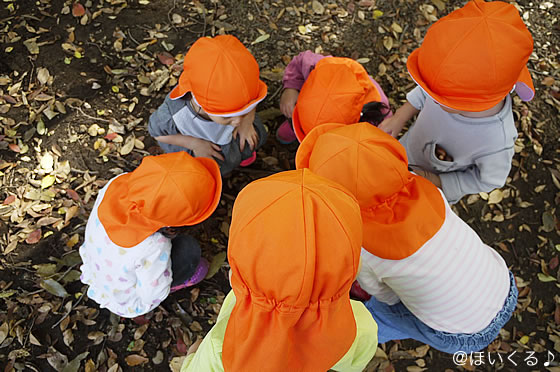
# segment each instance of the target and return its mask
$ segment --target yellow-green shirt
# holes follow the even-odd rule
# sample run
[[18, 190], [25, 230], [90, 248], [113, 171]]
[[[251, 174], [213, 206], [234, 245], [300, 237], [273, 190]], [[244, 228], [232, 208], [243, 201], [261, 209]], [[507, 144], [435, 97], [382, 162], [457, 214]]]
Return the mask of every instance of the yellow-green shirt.
[[[196, 353], [188, 355], [182, 364], [181, 372], [223, 372], [224, 370], [222, 363], [222, 349], [224, 337], [228, 321], [236, 301], [233, 291], [230, 291], [226, 297], [222, 306], [215, 325], [208, 333], [199, 347]], [[356, 337], [348, 352], [330, 369], [335, 371], [354, 372], [362, 371], [373, 357], [376, 351], [377, 345], [377, 325], [373, 319], [371, 314], [361, 302], [351, 300], [351, 304], [357, 327]]]

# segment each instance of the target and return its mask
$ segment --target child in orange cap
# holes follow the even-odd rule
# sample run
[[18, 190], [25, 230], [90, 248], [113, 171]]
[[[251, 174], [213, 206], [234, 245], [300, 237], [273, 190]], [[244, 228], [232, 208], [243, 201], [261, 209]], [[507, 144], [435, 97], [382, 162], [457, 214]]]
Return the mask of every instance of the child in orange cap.
[[194, 355], [188, 355], [180, 371], [304, 371], [308, 372], [332, 370], [339, 371], [362, 371], [375, 353], [377, 344], [376, 324], [363, 304], [349, 299], [350, 287], [359, 269], [362, 227], [359, 208], [354, 197], [344, 188], [307, 170], [283, 172], [251, 183], [240, 192], [233, 209], [228, 254], [231, 271], [230, 282], [233, 289], [226, 297], [216, 323]]
[[514, 278], [503, 259], [496, 251], [483, 243], [475, 232], [453, 212], [439, 189], [424, 178], [408, 171], [406, 151], [398, 141], [381, 130], [365, 123], [352, 125], [326, 124], [311, 131], [301, 144], [296, 155], [296, 168], [308, 168], [319, 175], [339, 183], [354, 193], [361, 208], [364, 235], [362, 253], [363, 265], [358, 277], [359, 286], [373, 296], [366, 303], [379, 327], [379, 342], [410, 338], [426, 343], [439, 350], [450, 353], [461, 351], [468, 352], [481, 350], [493, 341], [515, 310], [518, 294]]
[[238, 166], [247, 166], [253, 163], [256, 158], [256, 150], [266, 142], [267, 132], [256, 112], [256, 105], [266, 97], [267, 85], [259, 79], [259, 67], [255, 59], [236, 37], [229, 35], [221, 35], [213, 38], [202, 37], [193, 44], [185, 56], [182, 73], [178, 84], [165, 99], [164, 103], [150, 116], [148, 130], [165, 152], [185, 151], [194, 156], [216, 158], [223, 176]]
[[298, 139], [299, 143], [310, 129], [308, 123], [312, 122], [318, 125], [325, 122], [354, 123], [360, 121], [367, 121], [377, 126], [384, 118], [392, 115], [387, 97], [377, 82], [369, 76], [361, 64], [351, 59], [321, 55], [306, 50], [293, 58], [286, 68], [283, 79], [284, 90], [280, 100], [280, 108], [283, 114], [293, 122], [287, 120], [278, 128], [276, 136], [278, 141], [284, 144], [290, 143]]
[[194, 158], [184, 152], [145, 157], [139, 167], [130, 173], [122, 174], [111, 179], [99, 193], [87, 223], [84, 242], [79, 251], [83, 262], [81, 280], [90, 287], [87, 292], [89, 297], [112, 312], [124, 317], [136, 317], [151, 311], [172, 291], [198, 283], [204, 278], [208, 270], [208, 262], [202, 258], [199, 244], [193, 237], [178, 235], [171, 228], [198, 224], [208, 218], [216, 208], [221, 194], [221, 178], [218, 165], [214, 160], [205, 158]]
[[532, 37], [513, 5], [499, 1], [485, 2], [481, 0], [473, 0], [461, 8], [440, 19], [430, 27], [421, 46], [409, 56], [407, 64], [408, 71], [418, 86], [407, 94], [408, 102], [398, 109], [393, 117], [385, 120], [379, 127], [396, 137], [408, 120], [418, 113], [418, 118], [401, 140], [406, 149], [410, 164], [442, 190], [450, 203], [455, 203], [465, 195], [489, 191], [504, 186], [510, 170], [517, 135], [512, 112], [512, 100], [509, 94], [514, 89], [522, 100], [529, 101], [534, 95], [534, 87], [526, 64], [533, 49]]

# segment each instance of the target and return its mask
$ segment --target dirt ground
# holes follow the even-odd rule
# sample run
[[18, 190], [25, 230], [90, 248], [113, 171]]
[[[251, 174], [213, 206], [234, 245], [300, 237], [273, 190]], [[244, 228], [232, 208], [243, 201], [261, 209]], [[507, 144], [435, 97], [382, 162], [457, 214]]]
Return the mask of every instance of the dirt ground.
[[[406, 56], [419, 45], [429, 24], [465, 2], [452, 0], [338, 1], [295, 1], [81, 0], [77, 2], [58, 0], [4, 0], [0, 6], [0, 253], [0, 366], [5, 371], [153, 371], [176, 370], [189, 345], [210, 330], [229, 287], [225, 255], [232, 204], [238, 192], [252, 180], [292, 168], [297, 145], [284, 146], [275, 141], [274, 131], [283, 120], [278, 108], [283, 70], [292, 57], [303, 50], [354, 58], [381, 84], [395, 110], [405, 101], [405, 95], [414, 85], [406, 71]], [[143, 156], [161, 151], [146, 130], [147, 119], [177, 82], [184, 52], [199, 37], [226, 33], [235, 35], [254, 53], [270, 93], [258, 110], [271, 134], [253, 166], [238, 170], [224, 180], [223, 199], [213, 216], [190, 231], [201, 241], [204, 256], [212, 262], [211, 276], [198, 286], [172, 294], [142, 322], [116, 318], [83, 295], [86, 289], [79, 280], [79, 249], [90, 210], [98, 190], [114, 175], [135, 169]], [[519, 134], [512, 170], [506, 186], [490, 194], [473, 195], [456, 204], [456, 212], [504, 257], [517, 279], [520, 295], [516, 314], [482, 356], [472, 356], [473, 363], [458, 367], [450, 356], [411, 340], [383, 344], [367, 371], [560, 371], [559, 222], [560, 186], [559, 99], [560, 81], [558, 0], [515, 3], [534, 37], [535, 49], [528, 64], [537, 90], [535, 100], [524, 104], [515, 96], [514, 108]]]

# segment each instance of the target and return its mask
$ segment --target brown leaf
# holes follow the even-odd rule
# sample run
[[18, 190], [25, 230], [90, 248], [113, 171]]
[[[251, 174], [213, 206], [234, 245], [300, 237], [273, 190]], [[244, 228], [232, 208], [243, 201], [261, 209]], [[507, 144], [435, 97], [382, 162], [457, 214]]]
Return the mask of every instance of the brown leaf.
[[75, 205], [74, 205], [67, 209], [67, 210], [65, 214], [65, 224], [69, 222], [72, 218], [76, 216], [79, 211], [79, 207]]
[[71, 189], [67, 189], [66, 192], [68, 196], [70, 196], [71, 199], [75, 201], [81, 201], [81, 199], [77, 192]]
[[554, 85], [555, 81], [554, 77], [548, 76], [542, 80], [542, 83], [546, 86], [550, 87], [550, 86]]
[[30, 233], [28, 237], [26, 238], [25, 242], [28, 244], [35, 244], [40, 241], [42, 233], [41, 230], [41, 228], [39, 228]]
[[133, 354], [128, 356], [125, 359], [126, 363], [130, 366], [136, 366], [144, 364], [148, 362], [150, 360], [137, 354]]
[[110, 141], [111, 141], [117, 137], [118, 135], [117, 133], [113, 132], [109, 133], [104, 137], [104, 138]]
[[141, 326], [137, 329], [136, 330], [134, 334], [134, 340], [139, 340], [144, 334], [148, 328], [149, 327], [149, 323], [147, 323]]
[[16, 198], [16, 196], [14, 195], [9, 195], [8, 198], [7, 196], [3, 202], [3, 205], [8, 205], [14, 202]]
[[177, 340], [176, 347], [178, 352], [183, 355], [186, 354], [188, 349], [185, 343], [182, 338], [183, 337], [178, 337]]
[[72, 11], [72, 15], [75, 17], [81, 17], [86, 13], [85, 10], [84, 6], [82, 5], [78, 2], [77, 2], [73, 4]]
[[554, 256], [549, 262], [548, 266], [551, 271], [555, 269], [559, 264], [559, 260], [558, 256]]
[[554, 319], [556, 324], [559, 325], [560, 325], [560, 304], [556, 304], [556, 308], [554, 314]]
[[20, 147], [16, 144], [12, 143], [11, 145], [10, 143], [8, 147], [11, 148], [9, 149], [17, 153], [21, 152], [21, 151]]
[[157, 55], [159, 61], [163, 64], [167, 66], [170, 66], [174, 64], [175, 63], [175, 59], [174, 58], [170, 53], [166, 52], [162, 52]]

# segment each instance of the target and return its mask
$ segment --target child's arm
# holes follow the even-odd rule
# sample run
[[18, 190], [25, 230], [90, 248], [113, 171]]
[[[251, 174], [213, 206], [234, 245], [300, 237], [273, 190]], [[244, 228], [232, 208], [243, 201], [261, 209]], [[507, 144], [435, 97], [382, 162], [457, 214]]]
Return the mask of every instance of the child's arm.
[[361, 256], [362, 258], [362, 267], [357, 277], [358, 282], [365, 291], [380, 301], [392, 305], [397, 304], [400, 300], [397, 294], [392, 289], [379, 279], [375, 272], [375, 268], [378, 264], [380, 259], [376, 257], [364, 249], [362, 248]]
[[478, 157], [475, 161], [474, 165], [462, 171], [458, 171], [439, 174], [443, 191], [447, 200], [451, 203], [456, 203], [462, 196], [482, 192], [489, 192], [504, 185], [511, 169], [511, 162], [514, 152], [513, 148], [508, 149], [504, 149], [498, 152]]
[[206, 140], [186, 135], [178, 134], [172, 134], [174, 135], [157, 136], [153, 138], [160, 142], [180, 146], [193, 151], [194, 155], [197, 157], [202, 157], [215, 158], [223, 161], [224, 157], [221, 153], [221, 146]]
[[286, 67], [283, 78], [283, 83], [284, 91], [280, 99], [280, 108], [282, 112], [286, 117], [290, 118], [298, 98], [299, 92], [308, 76], [317, 62], [323, 58], [325, 58], [325, 56], [308, 51], [304, 51], [293, 58], [291, 62]]
[[411, 119], [415, 115], [419, 112], [411, 103], [407, 102], [402, 106], [395, 112], [393, 116], [386, 118], [379, 126], [379, 128], [396, 138], [401, 131], [404, 127], [407, 121]]

